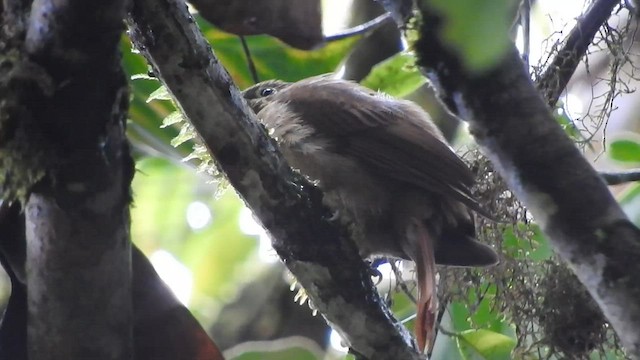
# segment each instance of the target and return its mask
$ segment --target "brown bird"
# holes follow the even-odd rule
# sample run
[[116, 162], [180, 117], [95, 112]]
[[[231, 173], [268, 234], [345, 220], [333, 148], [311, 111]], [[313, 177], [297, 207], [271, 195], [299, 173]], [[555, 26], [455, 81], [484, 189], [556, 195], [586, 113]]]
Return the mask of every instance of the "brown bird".
[[459, 266], [487, 266], [497, 263], [498, 257], [492, 248], [475, 240], [474, 211], [488, 217], [470, 192], [474, 180], [471, 171], [449, 146], [426, 112], [410, 101], [395, 99], [348, 81], [333, 78], [325, 75], [291, 83], [274, 80], [262, 82], [244, 91], [244, 97], [275, 139], [289, 164], [316, 183], [324, 193], [323, 202], [333, 210], [340, 221], [350, 226], [361, 255], [365, 258], [380, 255], [414, 260], [416, 266], [419, 291], [417, 316], [415, 332], [420, 350], [432, 345], [437, 311], [436, 264]]

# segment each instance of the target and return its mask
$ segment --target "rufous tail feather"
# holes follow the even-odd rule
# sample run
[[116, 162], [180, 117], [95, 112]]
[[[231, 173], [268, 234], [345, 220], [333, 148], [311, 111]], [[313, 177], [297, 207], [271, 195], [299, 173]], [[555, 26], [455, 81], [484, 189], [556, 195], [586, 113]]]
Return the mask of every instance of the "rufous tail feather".
[[417, 270], [417, 281], [419, 294], [418, 299], [418, 303], [417, 316], [414, 330], [418, 344], [419, 350], [423, 352], [432, 348], [435, 337], [435, 329], [438, 304], [436, 284], [436, 264], [434, 254], [434, 245], [433, 240], [427, 230], [421, 222], [415, 219], [414, 224], [416, 226], [417, 250], [414, 260]]

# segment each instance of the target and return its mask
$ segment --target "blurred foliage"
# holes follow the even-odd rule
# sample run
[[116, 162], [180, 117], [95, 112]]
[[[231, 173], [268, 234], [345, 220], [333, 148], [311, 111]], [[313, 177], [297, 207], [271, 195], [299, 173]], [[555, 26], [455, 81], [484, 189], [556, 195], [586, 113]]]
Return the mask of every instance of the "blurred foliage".
[[612, 159], [623, 162], [630, 163], [640, 164], [640, 141], [633, 139], [629, 138], [627, 139], [619, 139], [612, 142], [609, 146], [609, 154]]
[[[192, 296], [188, 306], [207, 329], [215, 322], [224, 304], [235, 301], [241, 289], [272, 265], [263, 256], [258, 231], [241, 230], [248, 222], [241, 201], [231, 189], [216, 196], [217, 186], [209, 175], [197, 172], [198, 161], [181, 161], [193, 151], [203, 152], [185, 132], [183, 119], [172, 104], [168, 93], [153, 76], [145, 61], [131, 49], [127, 39], [122, 40], [124, 63], [128, 74], [137, 78], [132, 83], [129, 136], [137, 151], [137, 171], [133, 186], [135, 201], [132, 211], [132, 238], [147, 254], [166, 249], [190, 270], [193, 282]], [[483, 219], [478, 220], [479, 237], [501, 251], [503, 258], [499, 265], [490, 269], [441, 269], [442, 330], [436, 340], [432, 359], [488, 359], [535, 358], [532, 354], [544, 354], [552, 359], [571, 358], [549, 346], [539, 314], [547, 289], [556, 289], [559, 284], [542, 281], [566, 270], [555, 256], [542, 232], [481, 155], [472, 152], [467, 158], [479, 181], [476, 196], [505, 223], [499, 224]], [[432, 2], [453, 19], [447, 26], [448, 41], [466, 56], [470, 70], [480, 71], [493, 63], [505, 47], [513, 3], [509, 0], [465, 6], [469, 2], [437, 0]], [[336, 71], [359, 39], [353, 38], [331, 43], [315, 52], [295, 50], [268, 36], [253, 36], [246, 39], [261, 80], [276, 78], [292, 81], [319, 74]], [[409, 52], [399, 54], [375, 66], [362, 83], [368, 87], [401, 97], [409, 95], [426, 82], [413, 65], [413, 57]], [[346, 357], [297, 339], [241, 343], [227, 352], [230, 359], [326, 359]], [[240, 41], [237, 37], [217, 30], [199, 18], [195, 18], [215, 53], [241, 89], [253, 84]], [[408, 319], [415, 313], [415, 305], [390, 275], [386, 274], [379, 285], [398, 319]], [[631, 165], [640, 161], [640, 143], [626, 138], [609, 143], [609, 157]], [[640, 186], [634, 185], [622, 192], [620, 198], [624, 209], [636, 223], [640, 223]], [[189, 211], [195, 203], [204, 204], [210, 213], [211, 219], [201, 228], [189, 226]], [[602, 346], [588, 356], [620, 357], [609, 337]], [[566, 114], [561, 112], [557, 119], [577, 143], [582, 140]], [[567, 276], [565, 287], [580, 295], [580, 283]], [[408, 291], [414, 291], [413, 284], [407, 282]]]
[[[486, 270], [441, 269], [442, 329], [436, 339], [432, 359], [496, 359], [571, 358], [624, 359], [610, 329], [604, 325], [589, 297], [570, 271], [555, 256], [545, 236], [481, 156], [475, 155], [468, 159], [478, 175], [477, 197], [508, 224], [496, 224], [480, 218], [478, 229], [481, 238], [501, 251], [503, 258], [498, 266]], [[247, 224], [242, 202], [231, 189], [215, 196], [218, 191], [210, 176], [196, 172], [199, 163], [181, 161], [192, 152], [195, 145], [192, 139], [179, 136], [184, 123], [171, 102], [169, 93], [159, 83], [144, 59], [133, 51], [127, 38], [123, 37], [121, 45], [126, 72], [133, 77], [128, 135], [135, 149], [137, 174], [134, 179], [131, 235], [138, 246], [150, 256], [159, 250], [167, 250], [189, 269], [190, 278], [177, 281], [194, 281], [188, 306], [205, 328], [209, 328], [225, 304], [235, 301], [241, 289], [272, 265], [265, 259], [257, 231], [241, 231]], [[447, 41], [465, 56], [469, 70], [480, 71], [491, 66], [506, 48], [514, 1], [479, 2], [471, 5], [465, 1], [432, 0], [433, 4], [451, 20], [445, 26]], [[251, 36], [246, 39], [261, 80], [276, 78], [292, 81], [337, 70], [360, 38], [352, 38], [332, 43], [315, 51], [302, 51], [291, 48], [268, 36]], [[241, 343], [227, 352], [230, 359], [329, 359], [346, 357], [300, 338], [287, 338], [279, 340]], [[377, 65], [363, 81], [363, 85], [400, 97], [406, 96], [424, 84], [424, 79], [413, 65], [413, 56], [406, 51]], [[219, 31], [196, 16], [197, 22], [220, 60], [241, 89], [254, 84], [238, 37]], [[614, 165], [637, 166], [640, 162], [640, 141], [637, 134], [624, 134], [607, 144], [606, 157], [615, 161]], [[397, 318], [408, 319], [415, 313], [415, 306], [389, 274], [379, 284]], [[624, 210], [635, 224], [640, 224], [640, 184], [632, 184], [621, 189], [617, 195]], [[586, 141], [566, 112], [557, 112], [557, 120], [577, 143]], [[210, 218], [202, 227], [190, 226], [188, 219], [195, 203], [209, 210]], [[6, 302], [9, 286], [4, 275], [0, 280], [0, 302]], [[175, 148], [176, 138], [187, 141]], [[409, 291], [414, 291], [412, 283], [408, 282]]]
[[633, 184], [626, 189], [619, 197], [620, 204], [625, 212], [632, 222], [636, 224], [640, 224], [640, 184]]
[[395, 97], [404, 97], [409, 95], [426, 83], [426, 79], [422, 75], [415, 64], [415, 54], [408, 52], [399, 53], [376, 65], [369, 74], [361, 82], [361, 84], [374, 90], [380, 91]]
[[561, 100], [559, 100], [553, 113], [557, 121], [569, 137], [580, 146], [584, 145], [592, 149], [591, 143], [586, 139], [585, 139], [584, 135], [576, 125], [572, 118], [569, 115], [566, 108], [566, 104]]
[[505, 335], [484, 329], [471, 329], [456, 335], [456, 339], [461, 353], [464, 359], [492, 359], [497, 360], [510, 359], [512, 350], [515, 346], [515, 340]]
[[509, 37], [509, 32], [515, 17], [514, 9], [518, 8], [519, 3], [515, 0], [501, 0], [485, 2], [460, 0], [429, 0], [422, 2], [427, 6], [433, 7], [443, 15], [444, 19], [443, 36], [446, 43], [461, 53], [467, 69], [471, 72], [481, 72], [489, 69], [496, 64], [509, 48], [511, 41]]
[[231, 357], [230, 360], [277, 360], [288, 359], [311, 360], [315, 360], [319, 358], [318, 354], [314, 354], [306, 349], [300, 348], [290, 347], [282, 350], [257, 349], [245, 352], [236, 357]]
[[[247, 36], [246, 40], [256, 67], [257, 73], [260, 81], [276, 78], [287, 81], [295, 81], [312, 76], [336, 71], [339, 65], [355, 44], [358, 38], [348, 38], [330, 43], [317, 50], [311, 51], [298, 50], [285, 45], [277, 39], [264, 35], [258, 36]], [[199, 18], [198, 24], [206, 38], [210, 41], [216, 55], [232, 77], [239, 88], [243, 89], [254, 84], [247, 64], [247, 60], [238, 37], [218, 30]]]
[[270, 342], [262, 341], [249, 342], [238, 346], [228, 351], [227, 354], [229, 360], [281, 360], [285, 359], [308, 360], [315, 360], [321, 358], [321, 351], [311, 342], [307, 339], [296, 337], [292, 337]]
[[[238, 225], [238, 215], [242, 205], [235, 193], [228, 191], [216, 200], [212, 195], [215, 191], [215, 186], [205, 181], [203, 177], [194, 175], [192, 170], [184, 166], [177, 166], [165, 160], [156, 158], [146, 158], [137, 162], [138, 171], [134, 179], [133, 188], [135, 201], [132, 210], [132, 238], [145, 253], [150, 254], [159, 249], [164, 249], [172, 253], [192, 271], [194, 287], [192, 300], [190, 304], [200, 320], [210, 321], [216, 310], [228, 299], [233, 297], [238, 283], [245, 281], [245, 276], [250, 276], [251, 271], [260, 270], [247, 268], [251, 260], [257, 264], [255, 251], [257, 244], [255, 237], [246, 235], [241, 232]], [[192, 229], [187, 222], [187, 210], [196, 200], [210, 207], [211, 219], [208, 225], [200, 229]]]

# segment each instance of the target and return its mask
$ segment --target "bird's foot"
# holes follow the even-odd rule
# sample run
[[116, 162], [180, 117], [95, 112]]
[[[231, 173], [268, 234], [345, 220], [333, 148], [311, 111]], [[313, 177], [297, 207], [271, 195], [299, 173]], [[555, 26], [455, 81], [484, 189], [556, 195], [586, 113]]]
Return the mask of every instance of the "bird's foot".
[[340, 212], [341, 211], [337, 210], [333, 212], [331, 217], [327, 218], [327, 221], [331, 222], [335, 222], [335, 221], [339, 220], [340, 216]]
[[371, 277], [377, 279], [374, 281], [374, 285], [377, 286], [383, 280], [383, 276], [381, 272], [375, 267], [372, 266], [372, 264], [369, 264], [368, 269], [369, 274]]

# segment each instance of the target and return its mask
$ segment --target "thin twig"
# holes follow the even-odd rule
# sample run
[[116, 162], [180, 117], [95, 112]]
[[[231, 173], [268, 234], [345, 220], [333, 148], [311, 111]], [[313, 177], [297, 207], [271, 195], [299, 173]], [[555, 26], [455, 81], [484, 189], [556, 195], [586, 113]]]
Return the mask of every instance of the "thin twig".
[[581, 60], [585, 55], [588, 48], [599, 29], [604, 25], [615, 7], [620, 4], [619, 0], [595, 0], [590, 7], [579, 20], [568, 36], [562, 49], [558, 52], [553, 61], [536, 81], [536, 86], [541, 92], [545, 100], [549, 106], [554, 106], [570, 80]]
[[452, 337], [454, 337], [454, 338], [459, 336], [460, 335], [452, 331], [445, 329], [442, 325], [438, 325], [437, 330], [438, 328], [438, 331], [445, 335]]
[[385, 13], [369, 21], [362, 24], [342, 31], [333, 35], [325, 36], [324, 41], [327, 42], [337, 41], [346, 38], [368, 33], [376, 29], [382, 25], [388, 20], [392, 18], [390, 13]]
[[417, 301], [411, 292], [408, 288], [404, 280], [403, 281], [402, 273], [398, 267], [397, 267], [396, 263], [393, 259], [389, 259], [389, 263], [396, 279], [396, 283], [397, 285], [406, 295], [414, 304], [417, 304]]
[[631, 170], [617, 172], [605, 172], [603, 171], [599, 172], [600, 175], [608, 185], [618, 185], [623, 183], [630, 182], [640, 181], [640, 169], [635, 169]]
[[437, 341], [437, 337], [441, 334], [448, 335], [452, 334], [442, 327], [442, 322], [444, 315], [447, 311], [450, 302], [450, 298], [448, 297], [442, 301], [439, 305], [439, 307], [436, 322], [435, 332], [433, 337], [434, 341], [433, 345], [429, 347], [427, 354], [427, 358], [430, 359], [432, 358], [432, 354], [435, 347], [435, 341]]
[[247, 59], [247, 63], [252, 76], [253, 81], [256, 83], [260, 82], [258, 74], [255, 65], [245, 38], [244, 36], [240, 35], [239, 38], [241, 42], [243, 49], [244, 52]]

